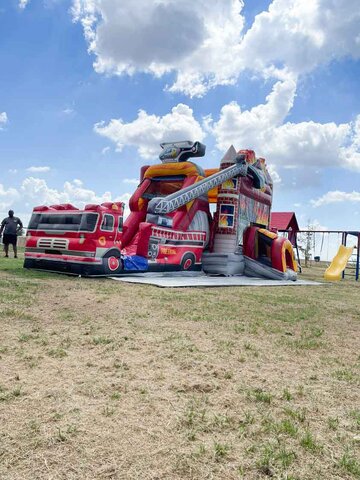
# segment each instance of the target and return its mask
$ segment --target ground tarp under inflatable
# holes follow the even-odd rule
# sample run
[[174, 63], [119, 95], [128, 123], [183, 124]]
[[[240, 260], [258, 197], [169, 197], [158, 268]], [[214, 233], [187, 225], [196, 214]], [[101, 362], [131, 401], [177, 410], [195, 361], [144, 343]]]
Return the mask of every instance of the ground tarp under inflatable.
[[201, 272], [171, 272], [167, 273], [136, 273], [129, 275], [115, 277], [111, 277], [115, 280], [125, 282], [141, 284], [146, 284], [165, 288], [186, 287], [217, 287], [252, 286], [265, 287], [288, 286], [298, 286], [321, 285], [321, 283], [307, 280], [299, 280], [296, 282], [289, 280], [273, 280], [260, 278], [241, 276], [208, 276]]

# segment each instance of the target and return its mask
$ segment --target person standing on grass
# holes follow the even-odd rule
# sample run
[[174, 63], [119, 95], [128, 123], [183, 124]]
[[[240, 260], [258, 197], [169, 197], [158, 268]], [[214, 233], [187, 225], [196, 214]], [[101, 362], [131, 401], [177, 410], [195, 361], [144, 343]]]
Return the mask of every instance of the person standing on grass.
[[5, 257], [8, 257], [9, 249], [9, 245], [12, 244], [14, 253], [14, 258], [17, 258], [17, 237], [18, 233], [22, 230], [23, 226], [22, 222], [19, 218], [14, 216], [14, 211], [10, 210], [8, 213], [8, 217], [3, 219], [1, 223], [0, 232], [0, 238], [4, 230], [3, 239], [4, 249], [5, 253]]

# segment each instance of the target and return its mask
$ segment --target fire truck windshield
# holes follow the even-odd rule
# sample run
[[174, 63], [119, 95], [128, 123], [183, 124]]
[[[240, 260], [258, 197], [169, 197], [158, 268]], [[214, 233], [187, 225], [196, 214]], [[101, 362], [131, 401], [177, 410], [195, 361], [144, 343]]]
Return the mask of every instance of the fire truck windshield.
[[34, 213], [31, 218], [28, 227], [29, 230], [53, 231], [89, 232], [93, 232], [96, 226], [98, 215], [97, 213], [51, 213], [46, 212], [42, 213]]
[[183, 186], [185, 176], [170, 176], [168, 177], [161, 177], [153, 178], [151, 183], [143, 194], [143, 198], [151, 199], [155, 197], [163, 197], [171, 194], [180, 190]]

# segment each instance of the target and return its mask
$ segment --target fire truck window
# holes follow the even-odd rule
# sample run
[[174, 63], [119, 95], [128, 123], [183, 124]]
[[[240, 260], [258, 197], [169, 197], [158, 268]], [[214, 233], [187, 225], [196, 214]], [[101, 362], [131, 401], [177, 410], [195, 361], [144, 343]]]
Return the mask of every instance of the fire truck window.
[[114, 226], [114, 217], [111, 215], [105, 214], [104, 217], [101, 227], [101, 230], [108, 231], [112, 231]]
[[163, 197], [171, 194], [178, 191], [182, 188], [185, 177], [181, 176], [177, 176], [173, 177], [167, 177], [153, 178], [151, 183], [143, 194], [143, 198], [150, 199], [157, 197]]
[[98, 217], [98, 214], [88, 213], [87, 214], [83, 214], [81, 219], [80, 230], [82, 231], [86, 231], [91, 232], [95, 230], [96, 225]]
[[41, 215], [39, 214], [32, 214], [28, 227], [29, 229], [33, 229], [33, 230], [37, 229], [40, 219]]
[[118, 231], [122, 231], [123, 227], [123, 218], [121, 217], [119, 217]]
[[47, 213], [37, 213], [32, 215], [28, 228], [30, 230], [55, 231], [71, 231], [75, 232], [82, 231], [90, 232], [94, 231], [98, 217], [98, 213]]

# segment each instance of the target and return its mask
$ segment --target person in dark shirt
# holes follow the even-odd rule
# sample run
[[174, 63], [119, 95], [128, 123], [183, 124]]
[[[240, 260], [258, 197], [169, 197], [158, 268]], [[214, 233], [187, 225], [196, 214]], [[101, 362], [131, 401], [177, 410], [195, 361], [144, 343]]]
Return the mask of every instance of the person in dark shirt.
[[18, 233], [22, 230], [23, 226], [22, 222], [19, 218], [14, 216], [14, 211], [10, 210], [8, 213], [8, 217], [3, 219], [1, 223], [0, 232], [0, 238], [4, 230], [3, 239], [4, 249], [5, 253], [5, 257], [8, 257], [9, 249], [9, 245], [12, 244], [14, 253], [14, 258], [17, 258], [17, 237]]

